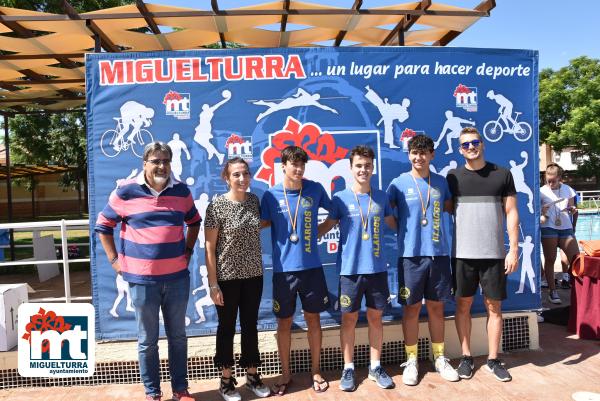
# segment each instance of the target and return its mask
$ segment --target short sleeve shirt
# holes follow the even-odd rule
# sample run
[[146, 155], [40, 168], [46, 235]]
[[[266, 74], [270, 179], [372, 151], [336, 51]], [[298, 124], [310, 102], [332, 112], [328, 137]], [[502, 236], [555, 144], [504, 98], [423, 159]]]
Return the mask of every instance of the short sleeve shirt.
[[[329, 211], [331, 207], [331, 200], [322, 185], [314, 181], [303, 179], [301, 191], [286, 189], [287, 197], [287, 203], [282, 183], [278, 184], [268, 190], [263, 196], [261, 203], [261, 219], [271, 221], [271, 237], [273, 253], [273, 268], [275, 273], [307, 270], [322, 266], [319, 255], [317, 240], [318, 212], [320, 207]], [[290, 236], [294, 231], [300, 239], [295, 243], [290, 240]], [[295, 215], [296, 223], [295, 230], [291, 227]]]
[[454, 257], [468, 259], [502, 259], [506, 256], [504, 241], [504, 216], [503, 201], [506, 197], [516, 195], [514, 180], [509, 170], [487, 162], [483, 168], [475, 171], [467, 169], [465, 166], [449, 171], [447, 179], [454, 201], [455, 213], [454, 244]]
[[[446, 235], [445, 220], [443, 216], [444, 202], [452, 198], [446, 181], [443, 176], [430, 172], [430, 183], [428, 178], [413, 178], [411, 171], [400, 175], [391, 182], [387, 190], [390, 202], [397, 207], [398, 223], [398, 229], [397, 236], [399, 255], [403, 257], [426, 256], [449, 256], [449, 241]], [[427, 224], [422, 226], [421, 222], [425, 217]], [[423, 206], [426, 206], [426, 211], [424, 216], [422, 210]], [[429, 190], [429, 204], [427, 200]]]
[[217, 229], [218, 233], [216, 246], [217, 280], [222, 281], [237, 279], [242, 279], [260, 276], [263, 274], [260, 233], [259, 201], [256, 195], [248, 193], [245, 201], [241, 202], [232, 201], [224, 195], [217, 196], [207, 207], [204, 225], [206, 229]]
[[[553, 190], [545, 184], [540, 190], [540, 194], [542, 206], [546, 204], [554, 202], [562, 198], [562, 201], [555, 203], [549, 207], [547, 214], [548, 218], [546, 222], [540, 225], [543, 227], [549, 227], [557, 229], [571, 229], [573, 228], [570, 216], [567, 212], [562, 211], [567, 208], [569, 199], [576, 197], [576, 192], [569, 186], [565, 184], [561, 184], [557, 190]], [[555, 225], [558, 217], [560, 220], [560, 225]]]
[[[340, 275], [371, 274], [383, 272], [387, 270], [385, 262], [383, 229], [385, 217], [392, 215], [392, 211], [385, 192], [377, 189], [372, 189], [371, 193], [356, 194], [349, 188], [334, 194], [332, 201], [332, 208], [328, 218], [339, 221], [340, 233], [339, 247], [337, 261], [337, 267]], [[363, 239], [364, 232], [368, 235], [367, 240]], [[363, 218], [366, 224], [366, 230], [363, 224]]]

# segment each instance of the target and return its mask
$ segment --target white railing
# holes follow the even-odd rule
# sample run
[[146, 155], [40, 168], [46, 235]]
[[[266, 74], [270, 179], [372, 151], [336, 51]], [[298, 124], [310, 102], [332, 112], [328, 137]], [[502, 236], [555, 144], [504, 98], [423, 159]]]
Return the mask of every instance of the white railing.
[[593, 191], [578, 191], [578, 201], [581, 202], [588, 201], [592, 201], [593, 204], [595, 200], [597, 205], [600, 205], [600, 190], [595, 190]]
[[[21, 231], [30, 231], [35, 232], [41, 229], [56, 228], [60, 228], [62, 257], [64, 281], [65, 296], [51, 299], [39, 299], [36, 301], [63, 300], [67, 303], [74, 299], [71, 296], [69, 266], [70, 263], [80, 263], [89, 262], [90, 258], [69, 259], [68, 254], [68, 237], [67, 235], [68, 227], [76, 229], [89, 229], [89, 220], [63, 220], [57, 221], [32, 222], [12, 223], [8, 223], [0, 224], [0, 229], [11, 229]], [[4, 267], [22, 265], [33, 265], [54, 264], [58, 262], [56, 259], [36, 260], [27, 259], [21, 260], [0, 262], [0, 269]], [[90, 300], [92, 297], [78, 297], [77, 300]]]

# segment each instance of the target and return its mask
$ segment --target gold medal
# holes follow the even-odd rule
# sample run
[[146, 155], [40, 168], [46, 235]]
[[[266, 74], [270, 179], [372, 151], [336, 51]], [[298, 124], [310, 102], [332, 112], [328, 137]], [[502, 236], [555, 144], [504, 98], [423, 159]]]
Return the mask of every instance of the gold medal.
[[368, 232], [368, 226], [369, 216], [371, 208], [372, 197], [371, 196], [371, 191], [369, 191], [369, 200], [366, 219], [363, 214], [363, 213], [358, 196], [357, 196], [356, 192], [353, 191], [358, 207], [361, 219], [361, 221], [363, 229], [362, 239], [366, 241], [369, 240], [370, 236]]
[[428, 178], [427, 199], [425, 203], [423, 202], [423, 198], [417, 182], [415, 178], [411, 172], [410, 174], [413, 180], [418, 193], [421, 205], [422, 215], [421, 224], [424, 228], [428, 223], [428, 221], [426, 217], [426, 214], [430, 199], [430, 194], [431, 184], [430, 186], [431, 178], [431, 174], [429, 174]]
[[302, 186], [299, 191], [297, 203], [293, 218], [291, 214], [286, 190], [285, 185], [283, 185], [284, 195], [286, 205], [287, 209], [287, 213], [292, 227], [292, 232], [289, 237], [290, 241], [293, 243], [298, 243], [299, 237], [296, 232], [296, 228], [297, 218], [300, 202], [302, 191]]

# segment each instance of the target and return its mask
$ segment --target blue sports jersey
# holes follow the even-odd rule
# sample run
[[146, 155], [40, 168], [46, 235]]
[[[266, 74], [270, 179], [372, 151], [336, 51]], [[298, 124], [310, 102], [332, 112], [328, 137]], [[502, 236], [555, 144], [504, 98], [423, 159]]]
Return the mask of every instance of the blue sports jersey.
[[[431, 173], [431, 188], [429, 204], [426, 211], [427, 225], [421, 226], [422, 214], [422, 204], [415, 183], [409, 171], [400, 175], [391, 182], [387, 190], [390, 202], [398, 209], [398, 254], [403, 257], [424, 256], [440, 256], [449, 255], [449, 246], [446, 226], [447, 222], [443, 215], [444, 202], [452, 198], [446, 180], [442, 175]], [[423, 203], [427, 202], [428, 179], [415, 178], [422, 197]]]
[[[288, 202], [291, 209], [288, 214], [283, 188], [283, 184], [278, 184], [268, 190], [263, 196], [261, 203], [261, 219], [271, 221], [271, 237], [273, 252], [273, 269], [274, 273], [307, 270], [321, 266], [317, 243], [318, 212], [320, 207], [329, 211], [331, 207], [331, 201], [322, 185], [314, 181], [303, 179], [302, 196], [298, 205], [299, 190], [290, 190], [286, 189]], [[289, 240], [292, 232], [290, 217], [294, 218], [297, 203], [298, 207], [296, 230], [299, 240], [295, 244]]]
[[378, 189], [372, 189], [371, 196], [372, 196], [370, 212], [368, 214], [369, 194], [357, 194], [364, 219], [368, 218], [367, 232], [369, 236], [368, 240], [362, 239], [363, 231], [361, 216], [354, 192], [349, 188], [334, 194], [332, 201], [332, 209], [328, 218], [339, 220], [340, 232], [339, 248], [337, 258], [337, 268], [341, 275], [370, 274], [383, 272], [387, 271], [384, 254], [384, 218], [393, 214], [386, 193]]

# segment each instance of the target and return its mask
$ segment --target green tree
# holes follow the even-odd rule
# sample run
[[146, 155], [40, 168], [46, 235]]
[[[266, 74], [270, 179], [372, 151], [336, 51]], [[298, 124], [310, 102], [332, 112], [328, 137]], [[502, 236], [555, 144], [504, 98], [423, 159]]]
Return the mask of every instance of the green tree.
[[9, 118], [9, 129], [10, 133], [12, 163], [41, 164], [54, 164], [78, 167], [76, 172], [63, 174], [60, 183], [64, 186], [75, 186], [78, 182], [78, 175], [85, 180], [87, 166], [86, 153], [86, 127], [84, 110], [57, 114], [22, 114]]
[[540, 72], [540, 141], [551, 145], [555, 150], [559, 151], [566, 147], [575, 147], [579, 156], [579, 162], [578, 174], [588, 177], [598, 175], [598, 167], [600, 163], [600, 60], [583, 56], [572, 60], [569, 65], [557, 71], [546, 69]]

